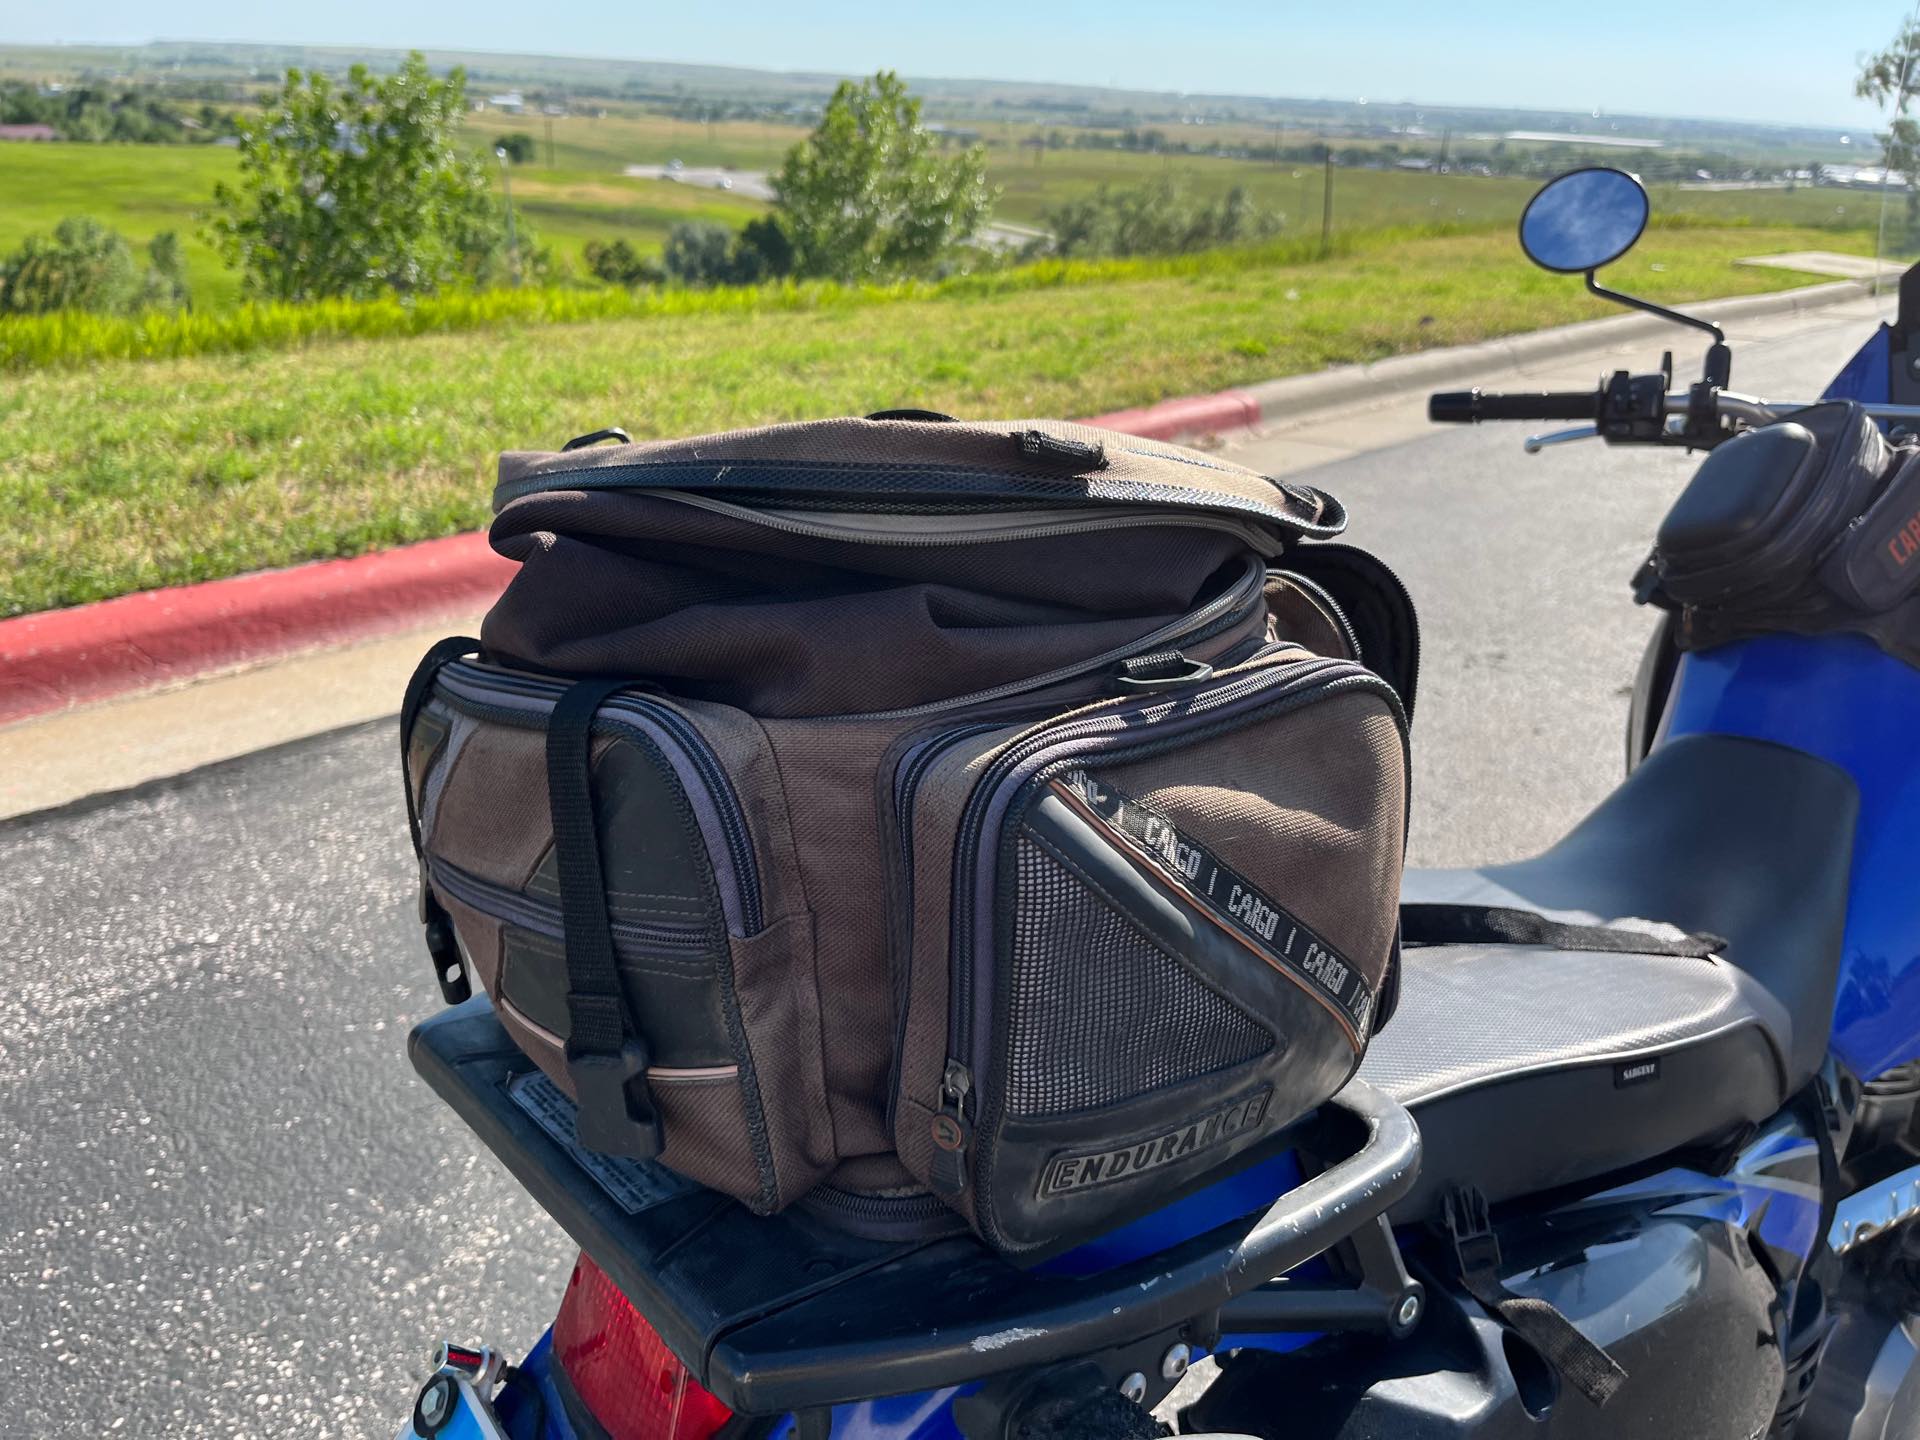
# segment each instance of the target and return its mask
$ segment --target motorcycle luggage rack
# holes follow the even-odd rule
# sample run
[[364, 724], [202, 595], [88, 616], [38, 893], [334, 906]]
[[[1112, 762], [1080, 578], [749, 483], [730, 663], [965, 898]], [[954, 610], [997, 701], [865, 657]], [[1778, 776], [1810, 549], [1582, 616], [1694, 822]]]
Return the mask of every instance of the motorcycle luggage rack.
[[[903, 1242], [857, 1238], [794, 1211], [764, 1218], [649, 1163], [622, 1161], [611, 1185], [604, 1162], [558, 1137], [509, 1092], [514, 1082], [540, 1084], [482, 996], [419, 1024], [408, 1040], [412, 1064], [530, 1194], [607, 1273], [706, 1388], [739, 1414], [768, 1415], [946, 1387], [1114, 1348], [1184, 1327], [1198, 1338], [1266, 1330], [1337, 1328], [1403, 1333], [1419, 1315], [1419, 1288], [1406, 1280], [1384, 1213], [1413, 1187], [1420, 1156], [1419, 1131], [1404, 1107], [1357, 1081], [1283, 1137], [1308, 1163], [1310, 1176], [1267, 1208], [1152, 1255], [1088, 1276], [1019, 1269], [969, 1236]], [[1359, 1287], [1276, 1279], [1335, 1246], [1359, 1262]]]

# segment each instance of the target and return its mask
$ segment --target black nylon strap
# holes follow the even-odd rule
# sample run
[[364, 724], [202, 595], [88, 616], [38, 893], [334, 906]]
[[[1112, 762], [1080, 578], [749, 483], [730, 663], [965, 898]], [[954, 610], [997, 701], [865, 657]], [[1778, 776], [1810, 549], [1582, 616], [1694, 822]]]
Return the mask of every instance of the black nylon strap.
[[1546, 946], [1571, 951], [1705, 958], [1719, 954], [1729, 943], [1721, 937], [1687, 932], [1672, 938], [1625, 926], [1561, 922], [1528, 910], [1479, 904], [1411, 902], [1401, 904], [1402, 942], [1408, 946], [1463, 944], [1505, 944]]
[[604, 700], [624, 686], [620, 680], [587, 679], [566, 690], [550, 715], [547, 738], [547, 769], [565, 943], [570, 1031], [568, 1052], [617, 1054], [624, 1038], [623, 1003], [614, 950], [592, 803], [590, 758], [592, 718]]
[[1547, 1301], [1515, 1295], [1500, 1281], [1501, 1255], [1499, 1243], [1491, 1228], [1486, 1198], [1476, 1188], [1464, 1187], [1446, 1194], [1445, 1218], [1463, 1288], [1495, 1318], [1529, 1344], [1553, 1369], [1597, 1408], [1604, 1406], [1626, 1380], [1628, 1375], [1607, 1352], [1579, 1331], [1561, 1312]]
[[1567, 1318], [1547, 1301], [1516, 1296], [1497, 1283], [1488, 1288], [1468, 1279], [1465, 1283], [1470, 1294], [1539, 1353], [1544, 1360], [1596, 1408], [1604, 1406], [1627, 1378], [1626, 1372], [1605, 1351], [1575, 1328]]
[[657, 1156], [664, 1143], [646, 1080], [648, 1056], [637, 1025], [631, 1023], [617, 967], [592, 800], [591, 747], [593, 718], [601, 704], [627, 682], [597, 677], [579, 681], [562, 694], [548, 721], [547, 766], [568, 984], [566, 1062], [578, 1106], [577, 1127], [582, 1143], [603, 1153], [641, 1159]]

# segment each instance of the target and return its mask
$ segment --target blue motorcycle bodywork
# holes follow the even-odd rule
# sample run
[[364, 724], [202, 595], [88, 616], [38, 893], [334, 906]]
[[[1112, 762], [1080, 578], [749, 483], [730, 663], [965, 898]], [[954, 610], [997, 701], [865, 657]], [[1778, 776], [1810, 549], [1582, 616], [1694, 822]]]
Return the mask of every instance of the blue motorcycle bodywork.
[[1768, 636], [1682, 657], [1669, 702], [1664, 736], [1711, 732], [1771, 741], [1819, 756], [1848, 771], [1858, 784], [1860, 800], [1841, 973], [1831, 1052], [1857, 1076], [1867, 1078], [1920, 1055], [1920, 672], [1855, 636]]
[[[1832, 1034], [1832, 1056], [1859, 1078], [1920, 1057], [1920, 673], [1860, 638], [1770, 636], [1681, 657], [1657, 743], [1693, 733], [1717, 733], [1770, 741], [1818, 756], [1846, 770], [1858, 784], [1860, 799], [1843, 961]], [[1665, 1217], [1750, 1228], [1796, 1270], [1822, 1239], [1819, 1146], [1809, 1122], [1790, 1110], [1762, 1129], [1722, 1175], [1675, 1168], [1568, 1203], [1568, 1209], [1635, 1201], [1648, 1226]], [[1055, 1270], [1082, 1275], [1154, 1253], [1264, 1206], [1300, 1180], [1294, 1157], [1281, 1155], [1049, 1262]], [[960, 1440], [951, 1404], [964, 1391], [951, 1389], [839, 1406], [832, 1415], [834, 1440]], [[1889, 339], [1884, 325], [1836, 377], [1827, 397], [1886, 401]], [[545, 1400], [542, 1440], [576, 1440], [549, 1379], [552, 1338], [548, 1331], [520, 1367]], [[1220, 1346], [1296, 1350], [1318, 1335], [1224, 1335]], [[515, 1435], [531, 1434], [528, 1391], [523, 1386], [498, 1401], [501, 1417]], [[793, 1420], [778, 1424], [771, 1440], [789, 1440]]]

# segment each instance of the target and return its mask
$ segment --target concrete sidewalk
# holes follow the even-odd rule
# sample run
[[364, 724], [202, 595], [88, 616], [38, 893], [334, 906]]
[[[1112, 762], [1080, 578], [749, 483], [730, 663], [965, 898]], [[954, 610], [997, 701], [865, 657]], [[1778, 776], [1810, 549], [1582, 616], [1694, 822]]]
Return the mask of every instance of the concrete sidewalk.
[[[395, 712], [407, 678], [425, 645], [445, 634], [477, 634], [478, 614], [340, 649], [303, 654], [177, 687], [50, 714], [0, 729], [0, 817], [37, 811]], [[1652, 370], [1663, 348], [1674, 349], [1677, 383], [1698, 372], [1702, 349], [1694, 332], [1630, 316], [1503, 340], [1401, 357], [1377, 365], [1277, 381], [1244, 392], [1283, 403], [1260, 405], [1266, 419], [1250, 429], [1207, 440], [1275, 475], [1299, 472], [1432, 433], [1424, 412], [1427, 394], [1438, 389], [1587, 389], [1612, 369]], [[1892, 303], [1850, 287], [1817, 287], [1817, 304], [1771, 308], [1725, 314], [1723, 322], [1735, 347], [1734, 388], [1740, 388], [1739, 343], [1787, 340], [1799, 331], [1858, 325], [1862, 340]]]

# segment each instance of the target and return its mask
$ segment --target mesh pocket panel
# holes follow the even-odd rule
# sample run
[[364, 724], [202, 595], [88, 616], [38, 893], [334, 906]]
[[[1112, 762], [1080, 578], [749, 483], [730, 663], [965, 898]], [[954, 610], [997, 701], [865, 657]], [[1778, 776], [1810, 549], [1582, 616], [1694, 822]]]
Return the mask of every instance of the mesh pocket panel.
[[1257, 1021], [1196, 978], [1181, 962], [1113, 910], [1041, 847], [1023, 838], [1017, 846], [1018, 899], [1013, 946], [1007, 1105], [1015, 1115], [1043, 1115], [1092, 1109], [1128, 1100], [1253, 1059], [1271, 1049], [1274, 1037]]

